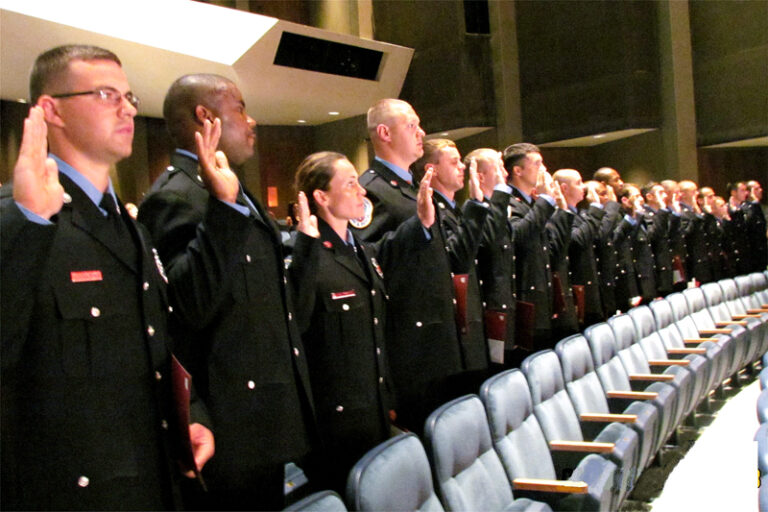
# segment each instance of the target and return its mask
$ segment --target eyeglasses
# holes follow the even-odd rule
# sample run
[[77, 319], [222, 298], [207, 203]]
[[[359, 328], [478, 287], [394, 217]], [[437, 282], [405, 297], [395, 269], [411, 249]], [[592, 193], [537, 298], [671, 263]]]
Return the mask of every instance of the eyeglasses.
[[120, 105], [123, 97], [137, 110], [140, 103], [140, 99], [131, 92], [128, 92], [123, 95], [116, 89], [109, 87], [104, 87], [88, 91], [77, 92], [52, 95], [50, 96], [54, 98], [67, 98], [88, 95], [94, 95], [101, 101], [111, 106], [116, 107]]

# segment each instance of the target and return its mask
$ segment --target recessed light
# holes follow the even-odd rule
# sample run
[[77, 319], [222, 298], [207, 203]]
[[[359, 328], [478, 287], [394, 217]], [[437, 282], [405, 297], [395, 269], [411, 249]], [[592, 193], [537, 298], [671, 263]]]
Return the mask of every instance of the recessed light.
[[339, 112], [335, 111], [331, 111], [327, 113], [332, 116], [336, 116], [339, 115]]
[[300, 124], [305, 124], [307, 121], [303, 119], [300, 119], [296, 121]]
[[439, 134], [444, 137], [445, 137], [449, 135], [449, 133], [447, 132], [443, 132]]
[[607, 135], [603, 134], [596, 134], [598, 135], [594, 135], [593, 138], [598, 139], [603, 138]]
[[23, 98], [19, 98], [18, 97], [17, 102], [25, 104], [27, 103], [27, 99]]

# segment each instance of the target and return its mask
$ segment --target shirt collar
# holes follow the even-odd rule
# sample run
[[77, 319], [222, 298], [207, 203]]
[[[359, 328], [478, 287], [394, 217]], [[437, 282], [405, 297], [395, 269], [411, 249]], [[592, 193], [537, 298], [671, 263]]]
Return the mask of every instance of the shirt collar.
[[375, 156], [375, 159], [384, 165], [396, 174], [400, 178], [410, 183], [413, 183], [413, 177], [409, 171], [402, 168], [392, 163]]
[[456, 202], [450, 199], [449, 199], [443, 194], [437, 190], [433, 189], [434, 193], [436, 193], [440, 195], [444, 200], [450, 204], [451, 208], [455, 209], [456, 205]]
[[194, 153], [184, 149], [178, 148], [176, 148], [176, 152], [183, 155], [193, 159], [193, 160], [197, 161], [199, 160], [197, 154]]
[[[96, 188], [92, 183], [73, 167], [57, 156], [53, 153], [49, 153], [49, 157], [55, 160], [57, 164], [59, 172], [66, 176], [76, 184], [99, 209], [105, 216], [107, 212], [99, 206], [103, 197], [103, 193]], [[111, 195], [117, 204], [117, 198], [110, 178], [108, 181], [107, 193]]]
[[530, 203], [532, 200], [530, 195], [528, 194], [527, 194], [520, 189], [512, 185], [512, 187], [513, 189], [518, 191], [519, 194], [523, 196], [526, 201], [526, 202]]

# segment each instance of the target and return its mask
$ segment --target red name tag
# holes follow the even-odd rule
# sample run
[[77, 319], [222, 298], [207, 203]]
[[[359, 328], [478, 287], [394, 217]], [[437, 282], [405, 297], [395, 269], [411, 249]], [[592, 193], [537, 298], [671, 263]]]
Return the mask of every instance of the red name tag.
[[356, 295], [355, 291], [354, 290], [350, 290], [348, 291], [336, 292], [332, 292], [330, 297], [334, 300], [344, 299], [346, 298], [355, 297]]
[[72, 283], [102, 281], [103, 279], [101, 270], [92, 270], [90, 271], [74, 271], [70, 273]]

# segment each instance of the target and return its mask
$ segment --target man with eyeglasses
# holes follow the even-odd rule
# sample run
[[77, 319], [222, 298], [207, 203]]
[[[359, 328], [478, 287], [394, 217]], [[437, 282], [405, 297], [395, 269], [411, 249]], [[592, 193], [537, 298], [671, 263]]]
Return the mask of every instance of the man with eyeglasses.
[[[176, 507], [178, 468], [169, 455], [176, 447], [183, 423], [176, 421], [172, 397], [170, 345], [166, 327], [170, 311], [165, 299], [164, 272], [151, 245], [115, 195], [109, 176], [109, 167], [131, 154], [137, 99], [132, 93], [119, 59], [112, 52], [92, 46], [69, 45], [52, 49], [38, 56], [29, 81], [33, 106], [25, 123], [22, 142], [13, 177], [13, 195], [0, 202], [2, 275], [2, 449], [2, 509], [86, 510], [156, 510]], [[193, 405], [193, 424], [188, 428], [198, 469], [214, 454], [211, 430], [196, 422], [205, 415]]]

